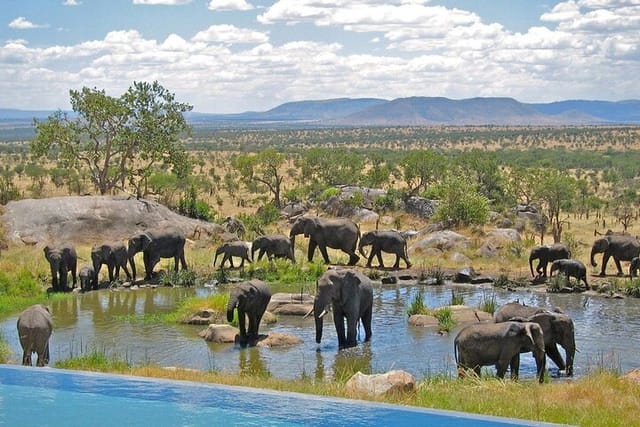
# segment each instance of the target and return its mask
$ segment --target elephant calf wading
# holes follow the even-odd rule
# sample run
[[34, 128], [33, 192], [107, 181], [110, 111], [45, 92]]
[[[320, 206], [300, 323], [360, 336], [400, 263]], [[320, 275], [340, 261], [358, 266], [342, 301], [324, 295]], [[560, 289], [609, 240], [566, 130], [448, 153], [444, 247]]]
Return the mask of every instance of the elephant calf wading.
[[[571, 253], [567, 246], [561, 243], [556, 243], [558, 244], [548, 245], [536, 246], [531, 249], [529, 259], [529, 263], [532, 277], [546, 277], [547, 275], [547, 264], [559, 259], [567, 259], [571, 257]], [[536, 269], [537, 276], [534, 274], [533, 265], [533, 260], [539, 260]]]
[[143, 252], [143, 259], [145, 270], [145, 279], [151, 279], [153, 270], [156, 264], [163, 258], [174, 258], [175, 263], [174, 267], [174, 271], [178, 271], [179, 261], [183, 269], [187, 270], [187, 266], [184, 253], [184, 248], [186, 239], [183, 232], [172, 227], [148, 230], [130, 238], [128, 242], [128, 255], [134, 281], [136, 277], [136, 269], [134, 257], [138, 252]]
[[266, 253], [268, 259], [271, 260], [275, 258], [285, 258], [290, 260], [295, 263], [293, 248], [290, 240], [284, 234], [270, 234], [257, 237], [252, 243], [251, 250], [251, 256], [254, 261], [255, 259], [255, 253], [258, 252], [258, 260], [261, 260]]
[[107, 266], [109, 279], [110, 283], [119, 278], [120, 270], [122, 268], [126, 274], [127, 280], [131, 280], [132, 276], [127, 267], [127, 263], [129, 258], [127, 247], [121, 242], [112, 242], [94, 246], [91, 250], [91, 256], [95, 275], [94, 288], [98, 287], [99, 274], [103, 264]]
[[23, 311], [18, 318], [17, 323], [17, 327], [19, 338], [23, 351], [22, 365], [28, 366], [32, 366], [32, 362], [31, 357], [32, 353], [37, 353], [37, 359], [36, 366], [41, 367], [49, 363], [49, 339], [52, 333], [53, 327], [52, 317], [48, 307], [40, 304], [36, 304]]
[[330, 263], [327, 251], [327, 247], [341, 250], [350, 256], [348, 265], [354, 265], [358, 262], [359, 258], [355, 251], [360, 232], [359, 228], [353, 221], [343, 218], [333, 219], [328, 219], [317, 217], [299, 217], [294, 223], [290, 231], [291, 247], [295, 249], [295, 236], [301, 234], [309, 238], [308, 253], [308, 262], [312, 261], [316, 247], [319, 249], [326, 264]]
[[82, 266], [79, 272], [79, 277], [81, 290], [84, 292], [88, 291], [94, 288], [97, 283], [96, 275], [93, 266], [89, 264]]
[[219, 255], [224, 254], [219, 267], [224, 267], [225, 262], [229, 261], [230, 268], [235, 268], [233, 262], [233, 257], [237, 257], [241, 258], [240, 269], [244, 266], [245, 260], [250, 263], [249, 254], [249, 243], [242, 241], [234, 241], [225, 243], [218, 247], [215, 254], [213, 265], [215, 266]]
[[73, 283], [73, 288], [75, 288], [77, 281], [76, 271], [77, 267], [77, 254], [74, 246], [70, 244], [64, 244], [57, 246], [45, 246], [43, 250], [46, 258], [49, 263], [52, 277], [52, 290], [55, 292], [71, 290], [67, 288], [68, 273], [71, 272]]
[[586, 267], [581, 261], [572, 259], [561, 259], [553, 262], [550, 269], [550, 276], [553, 276], [553, 273], [557, 271], [566, 275], [568, 280], [570, 277], [574, 277], [578, 282], [583, 281], [587, 289], [589, 289], [589, 286], [587, 282]]
[[[561, 371], [566, 371], [567, 376], [573, 376], [573, 363], [576, 350], [574, 324], [571, 318], [555, 307], [552, 311], [537, 307], [524, 306], [517, 302], [513, 302], [501, 306], [494, 314], [494, 320], [496, 323], [508, 321], [524, 321], [533, 322], [539, 324], [543, 333], [546, 354]], [[563, 347], [565, 351], [566, 363], [562, 358], [558, 349], [557, 345]]]
[[520, 353], [531, 351], [535, 359], [537, 376], [540, 383], [544, 381], [545, 357], [545, 347], [542, 329], [537, 323], [527, 322], [506, 322], [502, 323], [487, 323], [473, 324], [465, 327], [459, 332], [454, 341], [454, 354], [460, 377], [465, 377], [465, 370], [473, 370], [479, 378], [482, 366], [495, 366], [498, 378], [504, 378], [507, 368], [510, 367], [512, 379], [517, 379], [519, 374]]
[[371, 246], [371, 252], [367, 260], [366, 267], [371, 267], [371, 263], [374, 256], [376, 255], [380, 268], [384, 268], [381, 252], [385, 252], [395, 254], [396, 258], [392, 268], [395, 270], [399, 269], [399, 265], [400, 259], [403, 259], [408, 269], [412, 266], [408, 258], [407, 251], [407, 243], [405, 238], [398, 231], [392, 230], [380, 231], [376, 230], [363, 233], [358, 244], [358, 250], [363, 257], [368, 257], [363, 249], [366, 246]]
[[[371, 324], [372, 318], [373, 294], [371, 280], [357, 270], [347, 269], [345, 270], [328, 270], [318, 280], [313, 309], [305, 317], [313, 313], [315, 321], [316, 333], [316, 343], [320, 344], [323, 330], [323, 320], [331, 304], [333, 311], [333, 317], [338, 341], [339, 349], [357, 346], [357, 321], [361, 321], [365, 331], [365, 342], [370, 341], [372, 334]], [[345, 319], [346, 321], [346, 335], [345, 332]]]
[[[239, 334], [237, 339], [241, 346], [255, 345], [259, 338], [258, 329], [263, 315], [271, 299], [271, 292], [265, 283], [254, 278], [253, 280], [241, 283], [231, 289], [227, 310], [227, 321], [232, 323], [234, 315], [234, 309], [237, 309], [239, 328]], [[249, 324], [247, 330], [245, 316], [248, 317]]]

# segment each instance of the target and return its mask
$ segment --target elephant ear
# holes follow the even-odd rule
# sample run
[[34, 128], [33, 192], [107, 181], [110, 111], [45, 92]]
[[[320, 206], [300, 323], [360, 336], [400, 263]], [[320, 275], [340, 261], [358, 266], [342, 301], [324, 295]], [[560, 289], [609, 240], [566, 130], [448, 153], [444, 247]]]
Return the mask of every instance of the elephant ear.
[[360, 278], [352, 271], [347, 271], [344, 275], [342, 286], [338, 287], [339, 293], [338, 298], [343, 304], [347, 302], [349, 298], [353, 297], [357, 293], [356, 289], [360, 284]]
[[307, 218], [305, 221], [303, 229], [303, 233], [304, 237], [309, 237], [310, 235], [318, 225], [317, 218]]

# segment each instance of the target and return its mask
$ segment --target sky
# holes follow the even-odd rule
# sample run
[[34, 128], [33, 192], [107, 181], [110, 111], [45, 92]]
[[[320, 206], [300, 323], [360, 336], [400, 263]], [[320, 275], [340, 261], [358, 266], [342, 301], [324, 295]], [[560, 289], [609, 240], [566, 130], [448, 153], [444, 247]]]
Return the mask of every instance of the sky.
[[623, 100], [640, 98], [640, 0], [146, 0], [0, 0], [0, 107], [33, 110], [69, 109], [69, 90], [87, 87], [104, 90], [111, 96], [121, 96], [135, 81], [157, 81], [198, 112], [231, 113], [268, 110], [288, 101], [370, 97], [388, 99], [412, 96], [440, 96], [456, 99], [479, 97], [512, 97], [523, 102], [549, 102], [567, 99]]

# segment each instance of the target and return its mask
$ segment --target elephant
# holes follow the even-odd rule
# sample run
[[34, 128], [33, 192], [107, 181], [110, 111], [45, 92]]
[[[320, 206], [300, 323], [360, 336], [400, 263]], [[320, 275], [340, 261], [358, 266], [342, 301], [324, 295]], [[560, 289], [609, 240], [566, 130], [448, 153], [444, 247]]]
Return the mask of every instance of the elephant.
[[[253, 279], [250, 281], [242, 282], [231, 289], [227, 309], [227, 320], [232, 323], [234, 315], [234, 309], [237, 309], [238, 316], [239, 330], [238, 340], [241, 346], [245, 346], [250, 343], [255, 343], [259, 337], [258, 330], [262, 317], [271, 299], [271, 292], [265, 283], [257, 279]], [[246, 320], [245, 316], [249, 318], [248, 330], [246, 327]]]
[[354, 265], [358, 262], [359, 258], [355, 251], [357, 242], [360, 236], [360, 232], [359, 228], [353, 221], [343, 218], [333, 219], [328, 219], [317, 217], [299, 217], [294, 223], [290, 231], [291, 247], [295, 249], [295, 236], [301, 234], [309, 238], [308, 253], [308, 262], [312, 261], [316, 247], [318, 247], [323, 257], [326, 264], [330, 263], [327, 251], [327, 247], [341, 250], [350, 256], [348, 265]]
[[[361, 321], [365, 331], [365, 342], [369, 341], [372, 336], [371, 324], [372, 320], [373, 291], [370, 279], [359, 271], [351, 269], [339, 270], [330, 269], [318, 279], [313, 308], [307, 315], [314, 314], [316, 333], [316, 343], [320, 345], [323, 329], [323, 317], [327, 314], [330, 303], [332, 305], [334, 322], [338, 339], [339, 350], [356, 346], [357, 321]], [[347, 325], [345, 336], [345, 318]]]
[[536, 365], [536, 375], [540, 383], [544, 382], [545, 359], [545, 345], [542, 329], [538, 323], [509, 321], [502, 323], [479, 323], [466, 326], [458, 333], [454, 341], [454, 354], [458, 369], [459, 377], [464, 377], [466, 370], [473, 370], [478, 377], [482, 366], [495, 365], [498, 377], [503, 379], [508, 366], [510, 367], [512, 379], [517, 380], [519, 373], [520, 353], [532, 351]]
[[85, 292], [93, 289], [97, 282], [95, 271], [93, 266], [89, 264], [85, 264], [87, 265], [82, 266], [79, 272], [80, 286], [82, 291]]
[[[555, 364], [562, 371], [566, 371], [567, 376], [573, 376], [573, 362], [576, 350], [575, 337], [575, 329], [572, 319], [557, 308], [551, 309], [555, 311], [544, 310], [544, 308], [524, 306], [516, 302], [506, 304], [500, 307], [494, 314], [494, 322], [517, 321], [525, 321], [537, 323], [542, 328], [545, 345], [546, 354]], [[557, 345], [561, 346], [565, 349], [566, 364], [560, 354]]]
[[112, 242], [93, 246], [91, 250], [91, 257], [93, 265], [93, 269], [95, 274], [94, 279], [94, 288], [97, 288], [98, 284], [100, 270], [103, 264], [107, 265], [108, 270], [109, 280], [111, 283], [115, 279], [119, 279], [120, 269], [122, 268], [126, 274], [127, 280], [131, 280], [132, 276], [127, 267], [127, 263], [129, 258], [127, 247], [121, 242]]
[[630, 261], [635, 257], [640, 256], [640, 241], [635, 237], [627, 235], [614, 235], [612, 234], [596, 239], [592, 246], [590, 260], [593, 267], [597, 266], [594, 256], [599, 253], [603, 253], [602, 266], [599, 276], [605, 276], [606, 266], [610, 257], [613, 257], [615, 263], [618, 271], [619, 276], [624, 275], [619, 261]]
[[568, 259], [571, 257], [571, 253], [567, 246], [561, 243], [557, 243], [553, 245], [548, 245], [536, 246], [531, 249], [529, 260], [529, 264], [532, 276], [532, 277], [536, 277], [533, 270], [533, 261], [537, 259], [538, 263], [536, 270], [538, 277], [547, 277], [547, 264], [559, 259]]
[[268, 259], [270, 260], [274, 258], [285, 258], [290, 260], [295, 263], [293, 248], [290, 240], [284, 234], [270, 234], [257, 237], [252, 243], [251, 258], [255, 260], [255, 254], [258, 250], [258, 260], [261, 260], [266, 253]]
[[222, 268], [227, 260], [231, 268], [235, 268], [233, 262], [233, 256], [241, 258], [240, 269], [244, 266], [245, 260], [250, 263], [249, 254], [250, 249], [248, 242], [240, 241], [234, 241], [230, 242], [227, 242], [218, 247], [215, 254], [213, 265], [215, 265], [220, 254], [224, 254], [220, 265]]
[[23, 311], [19, 316], [17, 322], [17, 328], [20, 342], [23, 352], [22, 365], [27, 366], [32, 366], [31, 353], [37, 353], [37, 359], [36, 366], [41, 367], [48, 364], [50, 356], [49, 351], [49, 341], [53, 328], [53, 324], [51, 312], [47, 306], [40, 304], [36, 304]]
[[187, 268], [184, 252], [184, 248], [186, 239], [184, 233], [177, 228], [169, 227], [164, 228], [152, 229], [135, 235], [130, 238], [128, 242], [128, 255], [134, 281], [136, 277], [136, 269], [134, 257], [137, 253], [142, 251], [145, 270], [145, 279], [151, 279], [152, 275], [153, 269], [161, 258], [174, 258], [175, 262], [174, 270], [177, 272], [180, 261], [183, 270]]
[[389, 253], [395, 254], [396, 258], [392, 268], [395, 270], [399, 269], [399, 265], [400, 259], [403, 259], [409, 269], [412, 265], [409, 260], [407, 253], [407, 241], [398, 231], [392, 230], [380, 231], [376, 230], [363, 233], [358, 244], [358, 250], [363, 257], [367, 257], [363, 249], [366, 246], [372, 246], [371, 252], [367, 260], [366, 267], [371, 267], [371, 262], [374, 256], [377, 256], [379, 267], [384, 269], [384, 265], [381, 254], [382, 251]]
[[73, 288], [75, 288], [77, 281], [76, 271], [77, 265], [77, 254], [74, 246], [70, 244], [63, 244], [58, 246], [45, 246], [43, 250], [46, 258], [50, 265], [52, 280], [52, 288], [54, 292], [70, 290], [67, 288], [68, 272], [71, 272], [73, 284]]
[[550, 276], [553, 276], [553, 273], [557, 271], [564, 274], [569, 278], [573, 276], [578, 282], [583, 281], [587, 289], [589, 289], [589, 286], [587, 282], [586, 266], [581, 261], [572, 259], [562, 259], [556, 260], [551, 264], [550, 272]]
[[640, 257], [635, 257], [631, 259], [629, 270], [629, 275], [630, 277], [634, 277], [638, 274], [637, 273], [640, 268]]

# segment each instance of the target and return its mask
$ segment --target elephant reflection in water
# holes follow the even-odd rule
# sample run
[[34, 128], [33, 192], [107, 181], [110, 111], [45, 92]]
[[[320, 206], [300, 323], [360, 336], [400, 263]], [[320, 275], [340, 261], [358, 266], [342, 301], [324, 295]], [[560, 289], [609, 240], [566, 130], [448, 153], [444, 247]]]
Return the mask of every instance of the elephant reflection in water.
[[56, 300], [52, 300], [47, 304], [51, 307], [51, 312], [54, 316], [56, 320], [56, 328], [63, 328], [75, 325], [78, 320], [78, 313], [79, 309], [78, 298], [74, 297], [72, 298], [67, 298]]
[[[355, 373], [360, 372], [367, 374], [372, 373], [372, 354], [371, 345], [368, 343], [362, 346], [344, 349], [336, 353], [332, 368], [333, 376], [333, 381], [343, 381], [352, 377]], [[316, 351], [316, 365], [315, 376], [316, 380], [325, 380], [325, 368], [324, 359], [321, 352]]]
[[108, 311], [113, 315], [132, 315], [136, 314], [137, 298], [138, 291], [118, 291], [116, 292], [110, 292], [108, 302]]
[[260, 349], [256, 347], [252, 347], [248, 348], [244, 348], [239, 351], [239, 374], [246, 376], [267, 378], [271, 376], [271, 374], [267, 368], [260, 354]]

